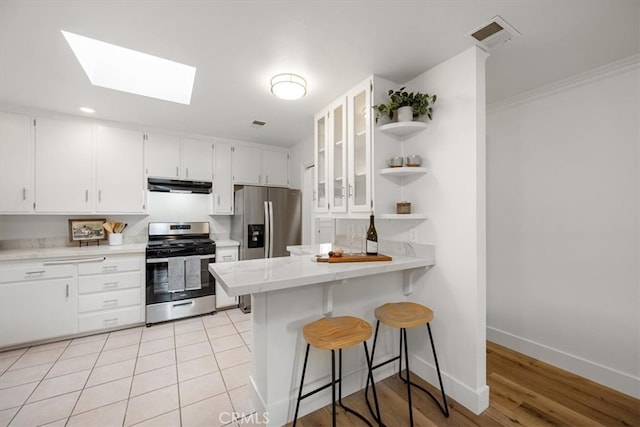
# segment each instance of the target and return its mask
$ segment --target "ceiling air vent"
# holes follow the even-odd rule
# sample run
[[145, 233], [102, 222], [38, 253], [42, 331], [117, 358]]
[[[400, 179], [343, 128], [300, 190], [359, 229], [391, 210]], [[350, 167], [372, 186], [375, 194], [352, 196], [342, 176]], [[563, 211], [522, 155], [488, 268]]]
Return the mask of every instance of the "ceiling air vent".
[[516, 38], [520, 36], [520, 33], [499, 16], [497, 16], [473, 30], [468, 34], [478, 46], [487, 51], [497, 46]]
[[259, 128], [263, 127], [266, 123], [266, 122], [258, 120], [254, 120], [251, 125], [251, 127], [258, 128]]

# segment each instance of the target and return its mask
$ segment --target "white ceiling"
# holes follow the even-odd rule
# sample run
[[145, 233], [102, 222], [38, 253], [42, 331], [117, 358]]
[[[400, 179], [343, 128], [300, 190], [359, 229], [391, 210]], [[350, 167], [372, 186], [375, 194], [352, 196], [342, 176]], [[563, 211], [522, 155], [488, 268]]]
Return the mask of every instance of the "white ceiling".
[[[492, 50], [487, 63], [487, 103], [494, 102], [639, 53], [640, 0], [402, 1], [230, 1], [108, 0], [98, 1], [64, 0], [0, 0], [0, 103], [79, 115], [78, 107], [87, 105], [96, 109], [96, 118], [188, 133], [291, 146], [311, 136], [314, 113], [372, 73], [402, 83], [474, 45], [465, 34], [498, 14], [523, 34], [518, 39]], [[91, 85], [59, 30], [64, 30], [198, 67], [191, 105], [187, 106], [118, 92]], [[308, 96], [298, 101], [282, 101], [270, 94], [268, 80], [279, 72], [293, 72], [304, 76], [308, 82]], [[253, 120], [263, 120], [268, 124], [259, 129], [250, 126]]]

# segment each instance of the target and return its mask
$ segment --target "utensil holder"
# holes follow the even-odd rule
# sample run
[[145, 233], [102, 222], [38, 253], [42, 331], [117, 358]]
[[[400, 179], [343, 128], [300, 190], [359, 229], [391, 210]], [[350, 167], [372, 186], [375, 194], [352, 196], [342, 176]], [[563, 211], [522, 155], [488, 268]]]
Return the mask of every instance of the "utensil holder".
[[108, 242], [110, 246], [115, 246], [122, 245], [123, 243], [123, 234], [121, 233], [110, 233], [108, 236]]

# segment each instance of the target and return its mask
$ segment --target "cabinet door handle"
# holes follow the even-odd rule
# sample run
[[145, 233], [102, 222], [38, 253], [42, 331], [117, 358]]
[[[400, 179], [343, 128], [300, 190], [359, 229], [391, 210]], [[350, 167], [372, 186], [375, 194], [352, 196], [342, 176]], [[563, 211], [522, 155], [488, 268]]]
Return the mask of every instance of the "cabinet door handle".
[[348, 197], [352, 197], [353, 195], [353, 187], [350, 183], [348, 186]]
[[103, 288], [106, 289], [110, 289], [117, 288], [119, 282], [115, 281], [116, 282], [109, 282], [103, 283]]
[[265, 175], [265, 183], [268, 184], [269, 183], [268, 176], [269, 175]]
[[99, 190], [98, 193], [98, 202], [101, 202], [101, 190]]
[[189, 176], [189, 171], [187, 166], [186, 171], [186, 178], [190, 177]]
[[69, 284], [66, 284], [66, 297], [68, 300], [69, 296]]
[[217, 204], [220, 205], [220, 195], [217, 195]]
[[115, 324], [117, 324], [118, 320], [118, 318], [113, 318], [109, 319], [104, 319], [103, 322], [104, 325]]
[[176, 177], [179, 177], [179, 168], [177, 165], [176, 170]]
[[108, 271], [110, 272], [119, 270], [117, 265], [110, 265], [108, 266], [103, 266], [102, 269], [104, 271]]
[[88, 202], [89, 196], [89, 191], [87, 190], [85, 190], [85, 202]]
[[24, 273], [28, 276], [35, 275], [44, 275], [45, 271], [46, 270], [39, 270], [41, 271], [36, 271], [28, 272]]
[[107, 307], [116, 306], [118, 303], [118, 299], [112, 299], [108, 300], [104, 300], [103, 302], [103, 306]]
[[26, 200], [27, 196], [27, 189], [24, 187], [23, 186], [22, 197], [23, 195], [22, 199], [23, 201]]

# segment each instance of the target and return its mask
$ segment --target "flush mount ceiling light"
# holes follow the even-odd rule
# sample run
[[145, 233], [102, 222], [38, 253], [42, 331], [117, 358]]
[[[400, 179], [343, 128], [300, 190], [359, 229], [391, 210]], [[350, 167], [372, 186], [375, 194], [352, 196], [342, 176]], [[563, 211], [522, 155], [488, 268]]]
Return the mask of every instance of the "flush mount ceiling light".
[[306, 95], [307, 91], [307, 81], [299, 75], [287, 73], [275, 75], [271, 80], [271, 92], [276, 96], [282, 99], [291, 100], [299, 99]]
[[154, 98], [189, 105], [190, 103], [196, 68], [169, 60], [64, 31], [61, 31], [67, 42], [70, 46], [92, 84], [97, 86]]

